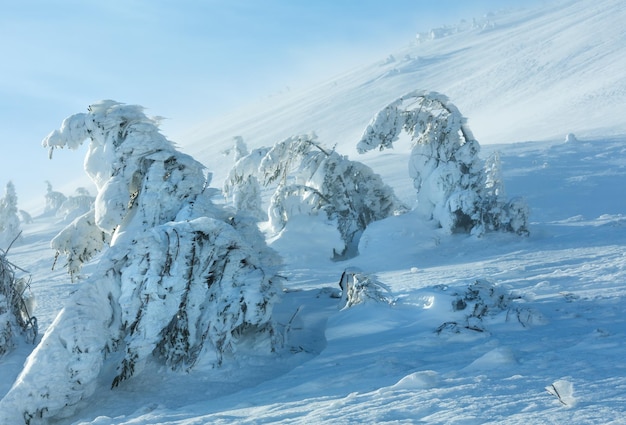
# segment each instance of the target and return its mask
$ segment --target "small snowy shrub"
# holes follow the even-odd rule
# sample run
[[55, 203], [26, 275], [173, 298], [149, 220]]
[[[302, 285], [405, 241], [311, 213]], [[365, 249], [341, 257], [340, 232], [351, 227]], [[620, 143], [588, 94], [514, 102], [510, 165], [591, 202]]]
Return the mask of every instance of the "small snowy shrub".
[[539, 321], [540, 317], [537, 313], [519, 304], [524, 299], [519, 295], [487, 280], [475, 280], [464, 292], [456, 293], [451, 303], [453, 312], [461, 314], [462, 319], [445, 322], [436, 329], [436, 333], [448, 332], [457, 333], [467, 330], [479, 332], [486, 332], [485, 321], [494, 320], [500, 316], [507, 322], [518, 322], [523, 328], [531, 325], [534, 320]]
[[202, 165], [189, 156], [181, 153], [158, 131], [157, 122], [146, 116], [141, 107], [125, 105], [112, 101], [103, 101], [90, 106], [88, 113], [72, 115], [43, 141], [44, 147], [77, 149], [86, 139], [90, 142], [84, 169], [99, 189], [91, 210], [73, 222], [54, 239], [53, 247], [67, 255], [70, 274], [75, 278], [82, 263], [102, 251], [92, 274], [81, 282], [31, 355], [12, 389], [0, 402], [0, 423], [35, 423], [72, 414], [79, 402], [90, 396], [106, 377], [100, 372], [117, 368], [112, 387], [142, 372], [153, 361], [174, 370], [189, 371], [197, 364], [219, 366], [226, 355], [235, 355], [243, 342], [255, 342], [255, 349], [264, 348], [268, 354], [277, 348], [281, 340], [276, 334], [272, 313], [281, 292], [281, 278], [276, 274], [279, 261], [275, 253], [268, 248], [256, 225], [210, 201], [217, 191], [208, 187], [210, 176]]
[[374, 149], [391, 148], [401, 132], [405, 131], [412, 137], [413, 144], [409, 166], [409, 172], [417, 193], [416, 211], [425, 218], [434, 220], [447, 232], [468, 232], [479, 236], [488, 230], [512, 231], [521, 234], [527, 234], [528, 209], [522, 208], [519, 200], [512, 205], [507, 204], [498, 192], [502, 187], [501, 181], [496, 181], [499, 164], [490, 166], [493, 173], [490, 178], [478, 156], [480, 147], [459, 111], [446, 97], [438, 93], [414, 91], [398, 99], [379, 111], [367, 127], [357, 145], [357, 150], [361, 153]]
[[339, 282], [339, 285], [342, 291], [342, 309], [346, 309], [362, 303], [374, 301], [375, 302], [382, 302], [391, 304], [394, 302], [391, 293], [390, 288], [386, 285], [378, 280], [375, 276], [364, 273], [358, 269], [354, 268], [348, 268], [343, 272]]
[[76, 281], [80, 274], [83, 264], [86, 263], [102, 250], [110, 241], [110, 234], [102, 230], [95, 225], [95, 211], [91, 210], [83, 215], [75, 219], [56, 236], [51, 240], [51, 247], [56, 250], [55, 262], [62, 253], [66, 258], [66, 262], [65, 266], [67, 269], [72, 281]]
[[32, 306], [32, 297], [27, 296], [28, 282], [26, 279], [16, 277], [16, 270], [20, 269], [8, 261], [5, 250], [0, 249], [0, 357], [13, 349], [17, 342], [16, 338], [21, 335], [28, 343], [34, 343], [37, 332], [37, 323], [36, 318], [31, 316]]

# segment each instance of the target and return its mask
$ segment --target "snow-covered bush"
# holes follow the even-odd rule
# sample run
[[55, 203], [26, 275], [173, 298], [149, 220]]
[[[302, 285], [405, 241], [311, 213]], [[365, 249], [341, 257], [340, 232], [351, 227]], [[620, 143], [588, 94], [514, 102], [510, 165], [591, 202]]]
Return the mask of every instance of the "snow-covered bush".
[[103, 247], [103, 233], [110, 237], [110, 247], [103, 252], [91, 275], [80, 284], [32, 354], [14, 386], [0, 403], [0, 423], [46, 423], [49, 418], [70, 415], [80, 401], [92, 394], [99, 382], [108, 377], [102, 374], [117, 364], [113, 387], [139, 373], [151, 362], [161, 363], [173, 370], [188, 371], [198, 364], [218, 366], [228, 356], [240, 349], [239, 340], [255, 340], [255, 350], [265, 347], [269, 354], [281, 342], [275, 331], [272, 312], [281, 291], [281, 279], [276, 273], [278, 258], [267, 246], [256, 225], [211, 202], [217, 191], [208, 187], [209, 177], [202, 165], [189, 156], [181, 153], [159, 132], [155, 121], [145, 115], [141, 107], [124, 105], [113, 101], [103, 101], [90, 106], [89, 113], [72, 115], [43, 141], [45, 147], [75, 149], [87, 139], [91, 140], [84, 168], [98, 189], [93, 211], [75, 221], [55, 239], [56, 249], [68, 253], [70, 271]]
[[104, 231], [95, 225], [95, 211], [91, 210], [74, 220], [67, 226], [56, 236], [51, 240], [51, 247], [56, 250], [55, 263], [60, 255], [66, 256], [66, 264], [64, 265], [67, 269], [73, 282], [78, 278], [83, 265], [93, 258], [97, 254], [110, 242], [110, 234]]
[[367, 274], [356, 268], [349, 268], [343, 271], [339, 284], [342, 291], [342, 309], [346, 309], [362, 303], [370, 301], [379, 302], [383, 302], [391, 304], [394, 302], [391, 293], [390, 288], [386, 285], [378, 280], [374, 275]]
[[465, 331], [486, 332], [485, 322], [490, 320], [494, 322], [499, 315], [504, 321], [518, 323], [523, 327], [527, 327], [535, 323], [542, 323], [542, 315], [522, 305], [523, 297], [519, 294], [504, 287], [484, 279], [473, 281], [463, 292], [456, 292], [452, 301], [452, 311], [461, 314], [459, 319], [445, 322], [436, 329], [436, 333], [458, 333]]
[[240, 187], [251, 187], [247, 183], [250, 177], [254, 177], [266, 187], [276, 185], [268, 210], [270, 225], [275, 233], [280, 232], [291, 218], [297, 215], [315, 215], [323, 212], [329, 221], [335, 222], [345, 244], [343, 251], [334, 253], [336, 258], [344, 258], [356, 255], [360, 236], [369, 223], [385, 218], [405, 208], [395, 195], [390, 187], [383, 183], [382, 179], [364, 164], [350, 160], [346, 157], [321, 145], [314, 134], [290, 137], [276, 144], [270, 149], [259, 149], [240, 159], [230, 173], [225, 185], [228, 194]]
[[[379, 111], [367, 127], [357, 145], [357, 150], [362, 153], [376, 148], [380, 150], [392, 147], [402, 131], [408, 133], [414, 141], [408, 170], [417, 191], [417, 212], [426, 218], [435, 220], [441, 227], [450, 232], [465, 231], [480, 235], [486, 230], [508, 230], [523, 234], [527, 233], [527, 209], [521, 208], [521, 201], [517, 200], [508, 208], [499, 208], [505, 204], [498, 194], [496, 203], [489, 199], [486, 173], [478, 156], [480, 147], [459, 111], [444, 95], [432, 92], [414, 91], [398, 99]], [[502, 222], [515, 224], [511, 226], [501, 226], [492, 224]], [[488, 210], [495, 203], [499, 205], [497, 210]]]
[[20, 221], [18, 214], [18, 200], [13, 183], [10, 180], [6, 185], [4, 197], [0, 199], [0, 247], [6, 247], [20, 237], [21, 230]]
[[20, 336], [26, 339], [30, 343], [34, 343], [37, 333], [37, 323], [36, 318], [31, 316], [33, 298], [26, 293], [28, 286], [28, 280], [24, 278], [20, 278], [16, 276], [16, 270], [21, 270], [7, 259], [7, 251], [0, 249], [0, 357], [14, 348], [17, 343], [17, 337]]

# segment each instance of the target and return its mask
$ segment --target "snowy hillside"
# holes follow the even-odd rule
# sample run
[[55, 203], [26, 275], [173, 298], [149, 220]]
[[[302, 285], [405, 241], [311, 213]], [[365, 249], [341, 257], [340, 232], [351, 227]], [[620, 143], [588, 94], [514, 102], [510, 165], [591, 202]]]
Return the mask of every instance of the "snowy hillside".
[[[111, 371], [104, 371], [94, 395], [80, 402], [78, 412], [53, 424], [147, 424], [316, 423], [434, 423], [443, 424], [626, 423], [625, 319], [623, 312], [626, 299], [626, 108], [626, 30], [626, 9], [619, 0], [557, 2], [542, 10], [501, 13], [422, 33], [405, 48], [308, 91], [281, 95], [207, 122], [174, 142], [213, 172], [212, 186], [220, 188], [233, 162], [233, 138], [241, 135], [250, 147], [269, 146], [289, 136], [315, 131], [324, 144], [372, 167], [408, 206], [417, 198], [408, 174], [409, 140], [400, 139], [393, 150], [357, 155], [356, 144], [369, 121], [385, 104], [417, 88], [445, 93], [464, 115], [482, 147], [481, 157], [499, 150], [506, 194], [524, 197], [531, 209], [530, 236], [491, 232], [479, 238], [465, 234], [448, 234], [410, 212], [371, 223], [360, 238], [359, 255], [347, 261], [330, 261], [338, 232], [322, 220], [295, 220], [277, 237], [262, 225], [271, 246], [283, 257], [284, 291], [274, 313], [278, 328], [283, 332], [285, 349], [273, 354], [243, 349], [240, 355], [225, 359], [220, 368], [201, 363], [189, 373], [174, 372], [154, 362], [114, 389], [110, 389]], [[76, 287], [61, 266], [50, 271], [55, 258], [49, 242], [68, 222], [43, 214], [24, 226], [23, 240], [8, 251], [9, 260], [31, 273], [40, 335], [49, 327]], [[347, 308], [338, 283], [346, 268], [380, 283], [378, 298]], [[0, 398], [9, 392], [33, 346], [24, 342], [0, 360]], [[97, 259], [82, 270], [86, 276], [97, 270]], [[42, 375], [37, 385], [47, 386], [47, 375]]]
[[[321, 140], [330, 145], [337, 144], [340, 153], [356, 156], [355, 144], [372, 116], [391, 101], [412, 90], [419, 89], [445, 93], [468, 119], [476, 138], [482, 145], [534, 140], [559, 140], [571, 131], [581, 137], [616, 135], [626, 133], [626, 123], [619, 115], [626, 100], [626, 36], [623, 25], [624, 5], [616, 0], [593, 1], [552, 1], [543, 9], [512, 12], [496, 12], [488, 16], [429, 31], [422, 29], [415, 40], [407, 40], [407, 46], [382, 58], [373, 58], [372, 64], [355, 70], [305, 92], [279, 95], [251, 105], [229, 116], [215, 118], [175, 140], [188, 152], [202, 160], [221, 182], [222, 156], [218, 155], [236, 134], [242, 136], [250, 146], [269, 145], [295, 134], [315, 131]], [[432, 40], [429, 33], [439, 34]]]

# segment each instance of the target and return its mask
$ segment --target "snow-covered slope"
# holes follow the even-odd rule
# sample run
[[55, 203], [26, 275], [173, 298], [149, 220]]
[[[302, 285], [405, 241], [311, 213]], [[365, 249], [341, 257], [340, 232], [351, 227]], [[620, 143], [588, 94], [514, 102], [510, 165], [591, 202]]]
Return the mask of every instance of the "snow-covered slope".
[[[482, 144], [507, 143], [519, 141], [560, 139], [570, 132], [586, 137], [613, 135], [626, 133], [626, 123], [621, 114], [626, 98], [626, 31], [623, 24], [626, 12], [623, 2], [616, 0], [595, 1], [559, 1], [550, 3], [544, 9], [498, 13], [420, 34], [420, 40], [410, 40], [405, 47], [393, 52], [386, 58], [373, 58], [372, 64], [355, 70], [307, 91], [277, 96], [252, 104], [233, 114], [209, 120], [191, 132], [176, 139], [184, 149], [200, 159], [221, 178], [222, 152], [234, 136], [241, 135], [250, 146], [269, 145], [294, 134], [315, 131], [325, 143], [338, 146], [339, 152], [352, 156], [356, 155], [355, 144], [371, 117], [380, 109], [396, 98], [414, 89], [438, 91], [448, 96], [467, 118], [477, 140]], [[432, 40], [429, 33], [439, 35]]]
[[[252, 147], [271, 144], [291, 135], [314, 130], [324, 142], [354, 160], [365, 160], [408, 202], [415, 198], [407, 170], [409, 143], [398, 143], [395, 151], [358, 156], [354, 145], [373, 114], [396, 97], [417, 88], [444, 92], [466, 117], [485, 154], [500, 150], [507, 194], [525, 196], [533, 212], [529, 238], [493, 233], [479, 239], [463, 235], [446, 235], [409, 213], [371, 224], [361, 239], [359, 256], [347, 262], [331, 262], [326, 254], [333, 235], [319, 223], [294, 226], [274, 246], [285, 258], [286, 290], [276, 318], [286, 333], [287, 352], [233, 359], [219, 369], [199, 368], [187, 376], [153, 368], [111, 391], [105, 382], [95, 396], [85, 401], [80, 411], [60, 424], [102, 424], [351, 423], [621, 423], [626, 413], [626, 371], [624, 367], [626, 324], [623, 308], [626, 297], [626, 130], [625, 111], [626, 9], [619, 0], [559, 2], [543, 10], [503, 13], [433, 32], [441, 37], [415, 42], [390, 56], [305, 92], [273, 98], [203, 124], [175, 142], [215, 173], [213, 185], [220, 186], [233, 159], [222, 155], [235, 135], [242, 135]], [[49, 217], [36, 217], [33, 224], [24, 226], [24, 242], [10, 250], [11, 261], [31, 272], [41, 331], [49, 326], [73, 287], [61, 269], [50, 272], [54, 253], [47, 245], [62, 225]], [[391, 304], [370, 302], [344, 310], [337, 283], [347, 266], [375, 276], [390, 289]], [[0, 361], [0, 397], [9, 389], [31, 347], [24, 344]], [[568, 132], [575, 132], [579, 141], [564, 142]]]

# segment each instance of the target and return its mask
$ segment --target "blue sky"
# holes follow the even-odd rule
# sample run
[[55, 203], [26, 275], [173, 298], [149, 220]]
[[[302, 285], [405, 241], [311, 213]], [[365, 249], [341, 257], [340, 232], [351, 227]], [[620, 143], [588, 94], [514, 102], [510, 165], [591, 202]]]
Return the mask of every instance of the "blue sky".
[[206, 117], [211, 117], [288, 88], [303, 88], [360, 65], [369, 63], [412, 41], [417, 32], [445, 24], [453, 24], [464, 18], [470, 19], [501, 8], [528, 6], [542, 0], [445, 0], [431, 1], [409, 0], [187, 0], [119, 0], [99, 1], [77, 0], [3, 0], [0, 21], [0, 142], [3, 148], [0, 157], [0, 191], [9, 179], [14, 181], [19, 199], [43, 199], [46, 179], [61, 191], [67, 176], [82, 172], [83, 153], [57, 152], [51, 162], [39, 142], [67, 116], [82, 111], [95, 100], [110, 99], [146, 106], [149, 114], [166, 116], [162, 131], [171, 139], [183, 145], [176, 137]]

